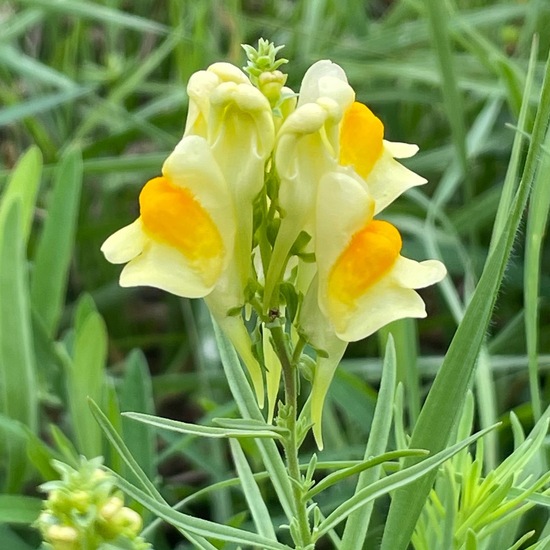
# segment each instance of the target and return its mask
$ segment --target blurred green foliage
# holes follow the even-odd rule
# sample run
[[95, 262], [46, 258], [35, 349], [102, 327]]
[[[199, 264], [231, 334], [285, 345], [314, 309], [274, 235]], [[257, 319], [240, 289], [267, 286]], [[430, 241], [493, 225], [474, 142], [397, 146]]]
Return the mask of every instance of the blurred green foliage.
[[[344, 67], [360, 101], [367, 103], [384, 122], [387, 139], [417, 143], [421, 152], [406, 164], [430, 180], [429, 184], [404, 196], [387, 212], [404, 233], [406, 254], [419, 259], [440, 254], [451, 275], [444, 286], [424, 292], [430, 317], [417, 323], [400, 322], [375, 338], [351, 346], [331, 391], [326, 413], [324, 459], [361, 459], [373, 414], [380, 377], [379, 344], [391, 329], [396, 341], [397, 378], [406, 388], [404, 403], [406, 431], [410, 433], [430, 383], [446, 351], [487, 256], [523, 100], [526, 127], [531, 129], [550, 43], [550, 8], [546, 0], [450, 0], [445, 2], [414, 0], [166, 0], [160, 1], [9, 0], [0, 4], [0, 197], [0, 486], [3, 493], [37, 496], [33, 487], [56, 474], [47, 463], [52, 457], [74, 462], [79, 452], [91, 457], [102, 453], [113, 470], [128, 475], [121, 458], [103, 443], [85, 399], [92, 395], [120, 431], [143, 471], [158, 484], [169, 503], [190, 495], [202, 486], [229, 478], [233, 467], [225, 445], [163, 431], [157, 439], [149, 428], [118, 417], [119, 410], [155, 412], [186, 421], [207, 423], [215, 416], [229, 416], [236, 411], [218, 360], [208, 316], [201, 304], [175, 298], [154, 289], [120, 289], [117, 284], [118, 267], [106, 263], [98, 249], [107, 236], [136, 217], [139, 188], [159, 171], [162, 162], [181, 137], [187, 108], [185, 83], [192, 73], [222, 59], [243, 66], [241, 43], [253, 44], [262, 36], [284, 47], [290, 86], [297, 90], [304, 70], [315, 60], [329, 58]], [[484, 426], [514, 410], [526, 430], [550, 401], [547, 371], [550, 364], [550, 244], [543, 239], [547, 209], [543, 179], [524, 232], [517, 240], [486, 339], [488, 379], [477, 378], [479, 424]], [[187, 512], [237, 526], [245, 522], [240, 495], [227, 488], [192, 502]], [[15, 505], [0, 505], [0, 539], [15, 548], [36, 548], [36, 536], [22, 526], [32, 520], [1, 514]], [[495, 465], [512, 451], [512, 438], [507, 425], [485, 450], [486, 465]], [[349, 496], [351, 489], [345, 483], [325, 492], [323, 503], [330, 511]], [[531, 44], [536, 33], [539, 39], [529, 96], [524, 98]], [[156, 548], [174, 548], [179, 535], [162, 527], [155, 540]], [[379, 539], [385, 514], [384, 506], [374, 507], [372, 539]], [[541, 531], [546, 520], [543, 512], [527, 520]], [[241, 442], [248, 456], [259, 458], [248, 442]], [[522, 167], [526, 153], [520, 149], [513, 158]], [[266, 484], [264, 500], [276, 502]], [[548, 140], [538, 156], [548, 155]], [[531, 398], [540, 390], [540, 404]]]

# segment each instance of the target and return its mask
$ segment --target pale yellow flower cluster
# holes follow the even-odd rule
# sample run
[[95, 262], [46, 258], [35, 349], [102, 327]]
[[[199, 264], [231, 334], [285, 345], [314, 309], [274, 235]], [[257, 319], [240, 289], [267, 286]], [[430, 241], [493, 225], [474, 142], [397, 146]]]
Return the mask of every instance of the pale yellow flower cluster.
[[[319, 353], [313, 381], [311, 417], [317, 442], [321, 444], [321, 416], [324, 399], [336, 367], [348, 343], [368, 336], [395, 319], [426, 316], [425, 305], [415, 290], [439, 282], [447, 272], [439, 261], [416, 262], [400, 255], [402, 239], [395, 226], [374, 217], [406, 190], [426, 182], [394, 159], [414, 156], [417, 146], [385, 141], [383, 123], [364, 105], [355, 101], [355, 94], [342, 68], [327, 60], [316, 62], [306, 71], [298, 96], [284, 86], [284, 75], [278, 71], [262, 74], [258, 80], [265, 85], [255, 86], [244, 72], [229, 63], [217, 63], [193, 75], [188, 83], [189, 112], [183, 138], [164, 163], [161, 176], [148, 181], [140, 195], [140, 218], [108, 238], [101, 249], [112, 263], [126, 263], [119, 280], [122, 286], [150, 285], [190, 299], [204, 296], [211, 312], [236, 347], [248, 369], [259, 403], [263, 406], [266, 385], [269, 404], [268, 418], [272, 418], [281, 371], [268, 339], [264, 337], [263, 358], [267, 372], [260, 367], [239, 309], [254, 303], [260, 320], [265, 322], [272, 311], [285, 311], [285, 302], [280, 291], [283, 281], [291, 281], [300, 306], [290, 333], [293, 339], [300, 333]], [[264, 208], [258, 207], [258, 197], [264, 196]]]

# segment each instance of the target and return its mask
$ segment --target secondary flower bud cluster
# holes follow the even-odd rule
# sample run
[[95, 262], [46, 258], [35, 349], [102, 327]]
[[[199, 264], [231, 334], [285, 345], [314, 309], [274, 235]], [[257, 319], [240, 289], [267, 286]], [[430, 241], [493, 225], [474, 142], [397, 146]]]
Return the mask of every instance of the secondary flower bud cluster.
[[[123, 286], [149, 285], [189, 298], [203, 297], [217, 322], [235, 346], [247, 368], [259, 402], [262, 407], [267, 389], [269, 420], [273, 415], [281, 372], [265, 329], [274, 318], [285, 318], [291, 342], [301, 337], [318, 353], [313, 375], [311, 418], [317, 440], [321, 442], [320, 422], [323, 402], [334, 371], [348, 343], [366, 337], [394, 319], [426, 316], [425, 305], [415, 290], [436, 283], [445, 276], [445, 267], [438, 261], [415, 262], [400, 255], [402, 241], [398, 230], [378, 215], [403, 192], [426, 181], [395, 160], [415, 155], [417, 146], [384, 140], [384, 126], [368, 107], [358, 102], [342, 68], [328, 60], [316, 62], [306, 72], [298, 94], [285, 86], [286, 76], [278, 68], [287, 60], [275, 60], [278, 48], [263, 40], [257, 50], [246, 45], [249, 62], [244, 72], [229, 63], [217, 63], [192, 75], [188, 84], [189, 110], [183, 138], [164, 163], [161, 176], [148, 181], [140, 195], [140, 218], [108, 238], [102, 249], [109, 261], [126, 264], [119, 279]], [[256, 337], [262, 345], [253, 345], [248, 328], [253, 310], [257, 324]]]
[[152, 547], [139, 536], [142, 526], [142, 519], [138, 513], [125, 506], [121, 493], [116, 491], [113, 478], [100, 468], [102, 459], [87, 460], [82, 458], [78, 470], [56, 460], [53, 465], [61, 475], [61, 479], [43, 484], [40, 488], [49, 494], [36, 525], [42, 535], [46, 547], [55, 550], [68, 550], [99, 549], [104, 544], [120, 544], [135, 550], [146, 550]]

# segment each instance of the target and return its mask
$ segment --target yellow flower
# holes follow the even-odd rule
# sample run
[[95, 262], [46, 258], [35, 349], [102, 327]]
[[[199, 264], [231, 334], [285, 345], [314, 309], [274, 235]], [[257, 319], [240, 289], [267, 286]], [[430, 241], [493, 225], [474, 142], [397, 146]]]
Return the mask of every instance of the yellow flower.
[[252, 275], [253, 201], [264, 185], [265, 164], [271, 155], [274, 141], [274, 124], [270, 103], [241, 70], [229, 63], [215, 63], [206, 70], [193, 74], [188, 83], [189, 111], [183, 139], [164, 164], [162, 177], [153, 179], [146, 184], [140, 195], [140, 217], [132, 224], [117, 232], [106, 241], [102, 248], [108, 260], [114, 263], [127, 263], [121, 274], [121, 286], [149, 285], [189, 298], [204, 297], [212, 314], [235, 346], [249, 370], [260, 406], [263, 402], [263, 380], [260, 366], [250, 350], [250, 340], [241, 317], [228, 315], [229, 311], [244, 305], [244, 290]]
[[183, 297], [204, 297], [212, 291], [232, 258], [236, 223], [236, 217], [228, 185], [205, 140], [197, 136], [184, 137], [164, 163], [161, 176], [150, 180], [143, 188], [140, 195], [140, 215], [136, 221], [118, 231], [107, 239], [101, 249], [111, 263], [126, 263], [120, 277], [120, 285], [126, 287], [143, 285], [156, 287]]
[[373, 219], [375, 211], [375, 203], [366, 189], [346, 174], [332, 173], [324, 177], [320, 184], [317, 201], [316, 233], [317, 237], [316, 256], [319, 281], [318, 296], [320, 309], [331, 322], [338, 337], [346, 341], [354, 341], [367, 337], [383, 326], [397, 319], [408, 317], [426, 317], [425, 304], [415, 290], [441, 281], [447, 272], [441, 262], [434, 260], [416, 262], [400, 255], [402, 243], [398, 230], [388, 222]]
[[315, 252], [318, 274], [304, 301], [300, 323], [314, 345], [328, 352], [328, 359], [320, 358], [312, 390], [312, 420], [317, 441], [322, 441], [320, 427], [323, 403], [335, 370], [345, 346], [339, 345], [336, 338], [344, 343], [365, 338], [392, 321], [403, 318], [420, 318], [426, 316], [425, 304], [415, 290], [434, 284], [444, 278], [446, 270], [441, 262], [434, 260], [419, 262], [401, 256], [402, 241], [398, 230], [388, 222], [374, 219], [375, 202], [367, 189], [347, 173], [334, 172], [323, 176], [318, 189], [316, 211], [316, 243]]
[[305, 229], [316, 240], [315, 225], [317, 194], [320, 181], [327, 173], [336, 172], [345, 174], [359, 183], [370, 193], [374, 202], [374, 213], [378, 213], [410, 187], [423, 184], [426, 180], [398, 163], [395, 159], [409, 157], [416, 153], [418, 146], [401, 143], [394, 143], [384, 140], [384, 128], [382, 122], [364, 105], [355, 101], [355, 93], [348, 83], [344, 71], [335, 63], [325, 60], [313, 64], [303, 77], [297, 109], [287, 118], [278, 132], [275, 157], [276, 167], [281, 180], [278, 198], [282, 216], [280, 228], [266, 280], [266, 303], [268, 307], [276, 284], [282, 274], [281, 270], [299, 233]]
[[[238, 279], [241, 289], [245, 287], [250, 276], [253, 223], [253, 201], [264, 185], [265, 164], [271, 155], [274, 142], [274, 125], [271, 107], [267, 98], [253, 86], [244, 72], [229, 63], [215, 63], [206, 70], [195, 73], [190, 78], [187, 89], [190, 100], [188, 116], [184, 135], [199, 135], [205, 138], [228, 184], [233, 202], [239, 213], [234, 270], [227, 274]], [[242, 303], [242, 296], [234, 296], [234, 301]], [[226, 309], [234, 308], [237, 303], [231, 303]], [[219, 299], [228, 298], [225, 292]], [[230, 287], [236, 287], [235, 282], [230, 282]]]

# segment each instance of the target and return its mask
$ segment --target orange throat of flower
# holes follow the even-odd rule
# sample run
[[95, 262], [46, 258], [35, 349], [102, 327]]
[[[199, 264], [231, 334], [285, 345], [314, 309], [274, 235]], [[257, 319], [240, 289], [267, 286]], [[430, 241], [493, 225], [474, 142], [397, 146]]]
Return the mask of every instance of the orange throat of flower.
[[141, 218], [145, 232], [152, 240], [176, 249], [199, 271], [206, 284], [211, 284], [219, 277], [222, 267], [222, 262], [225, 252], [223, 241], [218, 229], [209, 214], [188, 189], [174, 184], [166, 177], [162, 176], [150, 180], [143, 188], [139, 198]]
[[353, 308], [357, 305], [357, 300], [390, 271], [398, 258], [402, 247], [401, 237], [397, 229], [390, 223], [384, 221], [372, 220], [353, 235], [348, 245], [338, 258], [330, 271], [328, 281], [328, 296], [331, 303], [346, 306], [346, 309]]
[[355, 101], [345, 112], [340, 127], [340, 148], [339, 163], [344, 166], [352, 166], [361, 177], [366, 179], [383, 153], [383, 145], [384, 127], [382, 122], [372, 112], [367, 106]]

